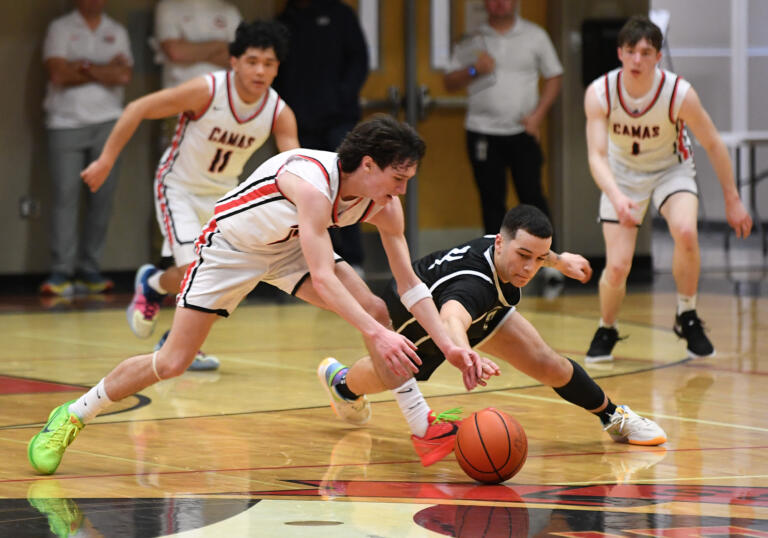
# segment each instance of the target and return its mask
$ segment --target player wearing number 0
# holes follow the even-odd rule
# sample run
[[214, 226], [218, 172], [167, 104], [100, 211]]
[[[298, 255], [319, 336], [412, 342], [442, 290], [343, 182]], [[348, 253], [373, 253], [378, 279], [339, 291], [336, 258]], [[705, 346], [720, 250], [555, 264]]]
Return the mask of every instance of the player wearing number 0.
[[586, 362], [611, 361], [614, 344], [620, 339], [615, 323], [624, 297], [639, 227], [651, 199], [666, 221], [674, 241], [673, 274], [677, 289], [677, 310], [674, 322], [674, 333], [686, 340], [688, 355], [698, 357], [714, 355], [714, 349], [696, 312], [696, 301], [700, 264], [697, 230], [698, 195], [691, 146], [686, 131], [687, 126], [707, 152], [723, 191], [727, 221], [739, 237], [748, 237], [753, 223], [740, 199], [734, 180], [731, 162], [725, 145], [691, 85], [675, 74], [656, 67], [661, 58], [662, 33], [647, 17], [635, 16], [628, 21], [618, 34], [618, 57], [622, 66], [598, 78], [588, 87], [585, 97], [588, 155], [591, 173], [602, 193], [599, 212], [606, 248], [606, 265], [599, 282], [601, 320], [587, 353]]
[[392, 330], [385, 303], [374, 295], [350, 265], [334, 254], [328, 228], [367, 221], [376, 227], [403, 302], [450, 361], [463, 366], [469, 384], [477, 383], [477, 374], [483, 372], [478, 354], [454, 343], [441, 320], [436, 307], [412, 268], [404, 231], [404, 215], [399, 196], [403, 195], [426, 149], [423, 141], [411, 127], [388, 116], [378, 116], [357, 125], [342, 141], [337, 153], [299, 149], [283, 152], [267, 160], [242, 184], [217, 201], [214, 214], [196, 240], [196, 256], [183, 281], [169, 337], [158, 351], [125, 359], [93, 388], [76, 400], [58, 406], [48, 416], [47, 424], [28, 444], [28, 460], [38, 472], [51, 474], [59, 465], [65, 450], [86, 424], [115, 401], [120, 400], [159, 381], [184, 373], [218, 317], [227, 317], [261, 280], [312, 304], [335, 312], [361, 332], [367, 348], [379, 363], [401, 376], [417, 371], [420, 361], [413, 342]]
[[[414, 270], [429, 290], [455, 343], [467, 349], [475, 348], [504, 360], [525, 374], [554, 389], [562, 398], [597, 415], [614, 441], [642, 445], [657, 445], [666, 442], [666, 433], [651, 420], [641, 417], [625, 406], [616, 406], [579, 364], [557, 353], [543, 341], [538, 332], [516, 309], [521, 296], [520, 289], [528, 283], [542, 266], [553, 267], [569, 277], [586, 283], [591, 276], [591, 266], [582, 256], [569, 253], [557, 254], [550, 250], [553, 228], [545, 214], [533, 206], [519, 205], [506, 213], [499, 234], [485, 236], [448, 250], [433, 253], [414, 262]], [[396, 331], [416, 343], [422, 363], [416, 376], [400, 377], [370, 357], [360, 359], [348, 369], [332, 358], [325, 359], [318, 368], [319, 379], [330, 396], [333, 409], [343, 420], [359, 426], [370, 419], [370, 407], [364, 395], [391, 390], [411, 430], [414, 447], [424, 466], [434, 464], [453, 450], [458, 429], [458, 409], [435, 415], [425, 401], [416, 383], [427, 380], [446, 358], [417, 320], [408, 312], [390, 284], [383, 296]], [[447, 359], [461, 370], [465, 386], [469, 391], [498, 373], [498, 366], [489, 359], [481, 358], [482, 373], [478, 376], [464, 365]]]
[[[279, 151], [298, 148], [297, 126], [293, 112], [270, 86], [287, 51], [287, 30], [277, 22], [256, 21], [252, 23], [241, 23], [229, 48], [231, 69], [207, 74], [174, 87], [149, 94], [129, 104], [115, 126], [99, 158], [83, 171], [82, 178], [94, 192], [100, 187], [120, 152], [142, 120], [179, 116], [178, 123], [171, 144], [162, 157], [155, 176], [154, 191], [157, 220], [164, 238], [163, 255], [172, 255], [176, 265], [162, 271], [150, 264], [143, 265], [136, 274], [134, 297], [126, 312], [131, 330], [140, 338], [148, 338], [154, 330], [161, 302], [167, 293], [178, 293], [184, 272], [195, 258], [194, 243], [202, 227], [212, 216], [216, 201], [238, 184], [244, 165], [252, 155], [273, 134]], [[209, 370], [218, 368], [219, 360], [199, 350], [189, 369]], [[168, 335], [167, 331], [158, 344], [159, 348]]]

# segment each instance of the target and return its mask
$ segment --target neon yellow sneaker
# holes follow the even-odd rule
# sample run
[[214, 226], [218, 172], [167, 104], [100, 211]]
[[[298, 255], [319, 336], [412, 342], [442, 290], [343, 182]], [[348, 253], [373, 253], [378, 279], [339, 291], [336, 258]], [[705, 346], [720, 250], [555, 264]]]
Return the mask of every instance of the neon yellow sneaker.
[[28, 458], [32, 466], [39, 472], [43, 474], [51, 474], [55, 472], [61, 461], [65, 450], [72, 442], [83, 428], [85, 426], [76, 415], [68, 411], [69, 407], [76, 400], [72, 400], [53, 409], [48, 418], [46, 425], [30, 441], [28, 445]]
[[55, 480], [51, 481], [47, 479], [33, 482], [27, 492], [27, 499], [30, 504], [48, 519], [50, 531], [56, 536], [64, 538], [75, 535], [83, 522], [84, 516], [74, 499], [63, 498], [61, 489]]

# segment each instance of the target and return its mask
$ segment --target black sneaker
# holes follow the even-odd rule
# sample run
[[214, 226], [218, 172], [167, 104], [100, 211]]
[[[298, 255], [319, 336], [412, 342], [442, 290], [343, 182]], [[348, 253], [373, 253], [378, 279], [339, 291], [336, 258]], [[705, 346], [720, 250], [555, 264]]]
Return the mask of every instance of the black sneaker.
[[713, 356], [715, 352], [713, 345], [704, 332], [704, 327], [695, 310], [690, 310], [676, 316], [675, 322], [673, 329], [675, 333], [678, 337], [683, 338], [687, 341], [687, 350], [690, 356], [697, 358]]
[[585, 357], [585, 362], [592, 363], [605, 362], [613, 360], [612, 351], [617, 341], [625, 339], [627, 337], [620, 337], [615, 327], [599, 327], [596, 332], [593, 338], [588, 351]]

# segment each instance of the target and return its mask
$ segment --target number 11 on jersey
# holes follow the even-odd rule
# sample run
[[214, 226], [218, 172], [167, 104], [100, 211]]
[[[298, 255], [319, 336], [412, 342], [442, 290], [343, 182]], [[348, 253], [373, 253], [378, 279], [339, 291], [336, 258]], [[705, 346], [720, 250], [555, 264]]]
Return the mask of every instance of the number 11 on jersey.
[[222, 148], [217, 148], [216, 153], [208, 169], [211, 173], [222, 173], [227, 165], [230, 157], [232, 153], [232, 150], [222, 151]]

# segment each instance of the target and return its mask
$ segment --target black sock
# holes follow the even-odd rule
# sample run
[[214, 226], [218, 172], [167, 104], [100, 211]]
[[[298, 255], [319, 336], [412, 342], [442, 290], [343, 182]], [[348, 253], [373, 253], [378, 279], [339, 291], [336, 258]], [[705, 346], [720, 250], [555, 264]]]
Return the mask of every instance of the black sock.
[[603, 425], [607, 425], [610, 421], [610, 418], [616, 410], [617, 406], [612, 403], [610, 399], [608, 399], [608, 403], [605, 409], [601, 411], [594, 413], [600, 420]]
[[553, 390], [559, 394], [565, 400], [587, 410], [598, 409], [606, 399], [605, 393], [581, 366], [571, 359], [566, 357], [571, 362], [573, 369], [573, 373], [571, 378], [567, 384], [561, 387], [553, 387]]
[[345, 399], [350, 400], [355, 400], [360, 397], [349, 389], [346, 383], [346, 372], [339, 382], [333, 385], [336, 390], [338, 395]]

